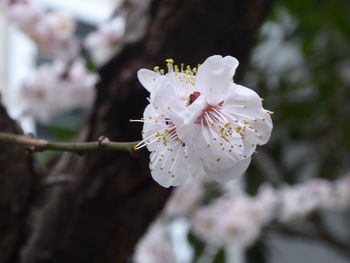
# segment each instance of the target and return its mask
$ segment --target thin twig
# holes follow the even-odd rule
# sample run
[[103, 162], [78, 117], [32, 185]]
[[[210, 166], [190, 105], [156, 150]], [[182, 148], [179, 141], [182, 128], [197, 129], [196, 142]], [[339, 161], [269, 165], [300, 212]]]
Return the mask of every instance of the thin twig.
[[122, 151], [130, 151], [139, 142], [111, 142], [107, 137], [101, 136], [98, 141], [90, 142], [79, 143], [57, 142], [52, 142], [40, 139], [36, 139], [29, 135], [17, 135], [6, 133], [0, 132], [0, 143], [13, 144], [27, 146], [29, 150], [33, 151], [33, 152], [49, 150], [58, 151], [65, 151], [78, 153], [82, 152], [91, 151], [103, 150]]

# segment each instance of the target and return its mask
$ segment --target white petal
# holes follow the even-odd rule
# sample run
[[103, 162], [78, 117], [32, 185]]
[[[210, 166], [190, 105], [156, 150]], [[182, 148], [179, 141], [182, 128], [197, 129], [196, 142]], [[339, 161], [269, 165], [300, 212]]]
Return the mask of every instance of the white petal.
[[177, 134], [181, 140], [190, 144], [193, 142], [194, 137], [198, 136], [198, 125], [194, 124], [204, 109], [207, 103], [206, 102], [206, 97], [203, 95], [201, 95], [190, 105], [186, 108], [182, 115], [183, 120], [182, 121], [179, 125], [178, 129], [177, 130]]
[[251, 157], [246, 159], [242, 160], [235, 163], [232, 167], [224, 169], [211, 170], [207, 168], [205, 168], [205, 170], [207, 174], [207, 176], [221, 183], [225, 183], [226, 182], [234, 179], [242, 175], [247, 169], [251, 161]]
[[[153, 151], [150, 156], [153, 163], [150, 163], [151, 173], [153, 179], [163, 187], [178, 186], [184, 183], [190, 174], [189, 164], [189, 160], [180, 143], [176, 143], [178, 145], [170, 144], [167, 146], [163, 146], [160, 144], [156, 152]], [[172, 151], [167, 150], [167, 148], [172, 149]]]
[[146, 69], [141, 69], [137, 72], [137, 76], [140, 82], [144, 87], [147, 91], [151, 92], [153, 87], [155, 84], [158, 78], [162, 77], [161, 76], [160, 74], [150, 70]]
[[227, 67], [231, 69], [231, 73], [232, 77], [235, 75], [236, 69], [237, 68], [239, 64], [238, 60], [234, 57], [230, 56], [225, 56], [224, 58], [224, 62]]
[[257, 131], [256, 133], [257, 139], [258, 137], [257, 144], [261, 145], [265, 144], [269, 141], [271, 134], [273, 126], [272, 120], [270, 115], [266, 110], [262, 110], [262, 111], [257, 117], [252, 123], [252, 127]]
[[226, 98], [225, 103], [228, 103], [237, 105], [241, 105], [244, 107], [256, 109], [260, 109], [262, 108], [262, 104], [261, 99], [257, 93], [253, 90], [237, 84], [232, 84], [232, 88], [229, 91], [230, 95]]
[[151, 104], [155, 105], [155, 106], [160, 108], [166, 116], [171, 117], [172, 121], [175, 121], [179, 116], [185, 109], [186, 107], [185, 103], [178, 98], [175, 91], [176, 87], [175, 87], [165, 78], [161, 78], [153, 88], [150, 96], [150, 100]]
[[177, 96], [183, 100], [185, 101], [188, 100], [190, 94], [192, 94], [195, 90], [194, 91], [195, 86], [193, 84], [196, 80], [196, 76], [194, 75], [190, 75], [180, 72], [170, 72], [165, 75], [169, 82], [175, 87], [176, 87], [175, 91]]
[[244, 158], [242, 153], [243, 149], [237, 146], [241, 143], [241, 139], [239, 136], [231, 137], [229, 141], [222, 139], [220, 134], [214, 131], [210, 131], [207, 127], [202, 127], [198, 125], [195, 130], [194, 140], [191, 148], [193, 149], [194, 153], [190, 155], [197, 155], [202, 161], [204, 166], [214, 170], [218, 169], [231, 167], [233, 162], [234, 163]]
[[232, 79], [235, 72], [236, 67], [238, 66], [238, 62], [232, 57], [224, 57], [216, 55], [208, 58], [198, 69], [196, 84], [195, 89], [206, 94], [207, 95], [209, 104], [216, 105], [224, 100], [228, 94], [227, 93], [233, 81]]

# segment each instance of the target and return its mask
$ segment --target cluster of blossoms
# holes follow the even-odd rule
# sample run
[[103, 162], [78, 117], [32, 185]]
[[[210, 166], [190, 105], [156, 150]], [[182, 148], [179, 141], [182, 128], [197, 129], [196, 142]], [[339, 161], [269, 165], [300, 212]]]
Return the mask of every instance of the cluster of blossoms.
[[83, 108], [89, 106], [93, 102], [95, 95], [95, 91], [94, 87], [99, 78], [96, 74], [88, 72], [83, 61], [81, 60], [75, 60], [68, 69], [66, 68], [66, 64], [60, 61], [57, 61], [52, 64], [39, 66], [26, 83], [24, 83], [20, 91], [23, 99], [23, 111], [31, 115], [39, 121], [44, 122], [48, 121], [51, 117], [61, 113], [69, 111], [76, 108]]
[[86, 37], [85, 42], [85, 46], [90, 53], [94, 62], [99, 66], [105, 63], [114, 55], [121, 49], [122, 38], [123, 38], [125, 31], [125, 19], [120, 16], [113, 19], [107, 23], [102, 25], [95, 31], [91, 33]]
[[56, 12], [48, 13], [38, 7], [33, 5], [28, 2], [16, 2], [8, 6], [9, 14], [10, 19], [14, 22], [14, 24], [34, 41], [40, 51], [45, 54], [55, 56], [66, 59], [69, 59], [77, 55], [79, 48], [78, 42], [74, 35], [76, 24], [74, 19], [68, 13]]
[[269, 140], [272, 128], [271, 113], [262, 107], [262, 99], [252, 90], [233, 82], [233, 77], [239, 62], [231, 56], [224, 57], [216, 55], [210, 57], [201, 65], [195, 68], [174, 65], [172, 59], [167, 60], [168, 73], [156, 66], [154, 70], [141, 69], [138, 73], [138, 77], [143, 86], [150, 92], [149, 104], [145, 110], [143, 120], [143, 140], [135, 148], [147, 147], [151, 153], [150, 158], [150, 167], [153, 178], [161, 185], [165, 187], [182, 185], [190, 174], [204, 173], [209, 177], [220, 182], [226, 182], [242, 174], [250, 164], [251, 156], [255, 151], [257, 146], [264, 144]]
[[[260, 234], [263, 228], [276, 221], [283, 224], [304, 219], [311, 213], [317, 209], [340, 210], [350, 207], [350, 173], [334, 182], [318, 179], [312, 179], [306, 182], [292, 186], [286, 185], [276, 190], [268, 185], [261, 186], [257, 195], [253, 197], [241, 192], [221, 197], [210, 204], [205, 206], [199, 206], [204, 195], [203, 181], [190, 180], [176, 189], [166, 206], [164, 215], [167, 220], [171, 217], [187, 217], [190, 221], [192, 231], [203, 241], [217, 247], [226, 247], [236, 243], [243, 248], [253, 244]], [[166, 234], [164, 222], [151, 229], [139, 244], [135, 256], [139, 259], [137, 263], [173, 262], [164, 260], [164, 254], [173, 255], [174, 251], [170, 249], [171, 241]], [[194, 188], [199, 185], [202, 190]], [[142, 260], [142, 258], [149, 259], [153, 260]]]
[[306, 218], [309, 214], [317, 209], [343, 209], [350, 206], [350, 174], [332, 183], [321, 179], [312, 179], [305, 183], [292, 186], [285, 186], [276, 190], [266, 185], [262, 186], [257, 196], [251, 198], [245, 194], [236, 195], [231, 197], [224, 197], [209, 205], [196, 210], [195, 214], [191, 219], [194, 232], [202, 239], [220, 246], [236, 241], [245, 246], [251, 245], [259, 235], [262, 228], [273, 221], [282, 223], [286, 223]]

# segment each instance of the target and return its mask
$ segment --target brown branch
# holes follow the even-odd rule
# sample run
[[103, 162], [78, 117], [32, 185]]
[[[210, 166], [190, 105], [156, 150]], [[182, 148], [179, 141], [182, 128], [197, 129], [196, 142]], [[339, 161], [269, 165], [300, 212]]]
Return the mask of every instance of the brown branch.
[[139, 142], [112, 142], [107, 138], [103, 136], [100, 136], [98, 141], [92, 142], [78, 143], [56, 142], [52, 142], [40, 139], [36, 139], [29, 135], [15, 135], [13, 134], [0, 132], [0, 143], [22, 145], [29, 147], [28, 149], [35, 152], [40, 151], [50, 150], [59, 151], [65, 151], [79, 153], [90, 151], [104, 150], [121, 151], [130, 151]]

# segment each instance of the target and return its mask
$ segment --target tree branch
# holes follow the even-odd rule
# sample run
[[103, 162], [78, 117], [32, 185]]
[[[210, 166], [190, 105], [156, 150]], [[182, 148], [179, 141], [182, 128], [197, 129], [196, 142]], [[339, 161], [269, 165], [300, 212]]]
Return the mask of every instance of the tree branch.
[[107, 137], [101, 136], [98, 141], [93, 142], [77, 143], [56, 142], [52, 142], [40, 139], [36, 139], [29, 135], [15, 135], [13, 134], [0, 132], [0, 142], [8, 144], [12, 144], [28, 146], [28, 149], [35, 152], [38, 151], [52, 150], [57, 151], [66, 151], [70, 152], [79, 153], [89, 151], [103, 150], [122, 151], [130, 151], [139, 142], [111, 142]]

